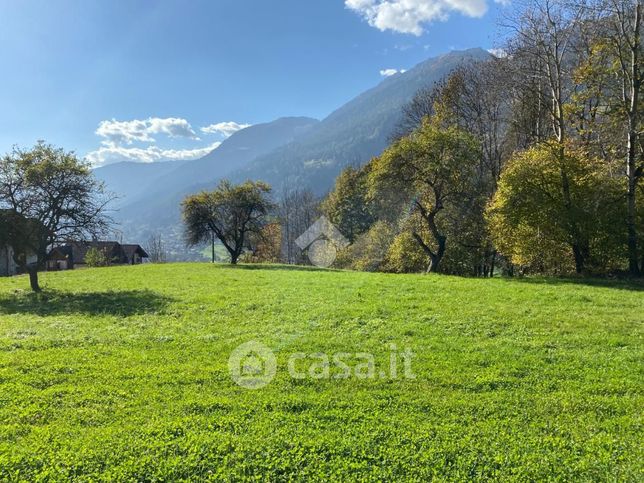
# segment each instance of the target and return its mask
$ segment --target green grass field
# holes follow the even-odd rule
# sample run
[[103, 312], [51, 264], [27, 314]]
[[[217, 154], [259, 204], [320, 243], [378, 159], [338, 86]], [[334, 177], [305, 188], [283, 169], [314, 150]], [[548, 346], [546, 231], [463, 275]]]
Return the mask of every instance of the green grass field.
[[[0, 480], [32, 481], [73, 480], [167, 481], [204, 479], [221, 480], [463, 480], [479, 479], [643, 481], [644, 471], [642, 444], [644, 287], [616, 282], [578, 282], [545, 279], [485, 280], [437, 276], [373, 274], [296, 269], [278, 266], [234, 268], [200, 264], [121, 267], [42, 274], [43, 294], [37, 297], [26, 291], [26, 278], [0, 279]], [[378, 368], [387, 367], [392, 345], [413, 350], [412, 368], [415, 378], [362, 378], [293, 379], [286, 364], [291, 353], [372, 353]], [[227, 360], [235, 347], [252, 339], [261, 342], [277, 353], [277, 377], [263, 389], [248, 390], [232, 381]]]

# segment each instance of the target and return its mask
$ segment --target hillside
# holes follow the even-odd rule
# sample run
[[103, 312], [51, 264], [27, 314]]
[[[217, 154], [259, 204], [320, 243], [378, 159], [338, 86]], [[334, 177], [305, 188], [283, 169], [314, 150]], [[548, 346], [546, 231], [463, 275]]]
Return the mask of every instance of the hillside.
[[277, 187], [286, 181], [293, 185], [308, 187], [319, 194], [325, 194], [330, 188], [341, 169], [349, 165], [360, 165], [382, 152], [387, 145], [400, 119], [402, 107], [407, 104], [418, 90], [430, 87], [445, 77], [458, 66], [468, 62], [487, 59], [490, 55], [486, 50], [476, 48], [463, 51], [453, 51], [438, 57], [428, 59], [406, 72], [387, 78], [375, 87], [365, 92], [332, 113], [304, 136], [263, 156], [259, 157], [244, 168], [233, 174], [234, 179], [262, 179]]
[[[641, 287], [617, 282], [540, 279], [463, 279], [445, 276], [399, 275], [327, 271], [281, 266], [215, 266], [207, 264], [169, 264], [82, 270], [42, 274], [43, 295], [27, 294], [25, 277], [0, 279], [0, 426], [0, 480], [96, 481], [261, 480], [374, 481], [487, 480], [638, 481], [642, 473], [641, 372], [644, 303]], [[234, 348], [253, 339], [266, 345], [277, 357], [276, 377], [262, 389], [248, 390], [231, 379], [228, 360]], [[319, 354], [348, 353], [349, 378], [333, 364], [327, 379]], [[399, 357], [396, 378], [389, 357], [411, 349], [411, 379]], [[359, 353], [372, 353], [376, 370], [370, 378], [368, 366], [358, 370]], [[286, 363], [297, 353], [309, 354], [297, 363], [297, 379], [290, 376]]]
[[[123, 208], [117, 216], [118, 220], [126, 224], [133, 222], [138, 227], [142, 219], [153, 220], [156, 225], [161, 226], [178, 221], [180, 202], [186, 194], [199, 190], [198, 185], [213, 187], [217, 181], [231, 172], [242, 167], [255, 158], [303, 134], [319, 121], [304, 117], [286, 117], [272, 122], [259, 124], [240, 130], [229, 137], [216, 149], [204, 157], [197, 160], [171, 163], [152, 163], [145, 169], [152, 171], [152, 166], [159, 166], [153, 179], [142, 186], [137, 186], [131, 179], [131, 163], [111, 165], [94, 170], [98, 178], [106, 180], [108, 187], [112, 188], [113, 184], [130, 188], [129, 192], [125, 193], [122, 202]], [[173, 169], [163, 169], [167, 164]]]
[[143, 163], [135, 162], [123, 162], [111, 164], [94, 170], [95, 177], [105, 183], [108, 189], [119, 198], [113, 207], [118, 208], [125, 204], [129, 204], [132, 200], [137, 198], [147, 191], [154, 190], [154, 183], [160, 177], [174, 171], [185, 164], [185, 161], [172, 161], [168, 162]]

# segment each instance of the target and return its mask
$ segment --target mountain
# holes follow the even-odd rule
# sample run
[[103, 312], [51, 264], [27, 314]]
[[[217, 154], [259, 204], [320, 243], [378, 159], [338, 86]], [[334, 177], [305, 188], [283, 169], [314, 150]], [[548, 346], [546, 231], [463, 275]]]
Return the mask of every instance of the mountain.
[[400, 119], [402, 107], [411, 100], [414, 94], [421, 88], [430, 87], [445, 77], [458, 66], [468, 62], [486, 60], [491, 56], [487, 51], [477, 48], [463, 51], [454, 51], [426, 61], [403, 73], [385, 79], [378, 85], [360, 95], [328, 116], [305, 135], [292, 142], [256, 159], [244, 168], [232, 174], [231, 178], [237, 181], [244, 179], [261, 179], [276, 187], [285, 182], [300, 187], [308, 187], [318, 194], [324, 194], [329, 190], [341, 169], [349, 165], [363, 164], [372, 157], [381, 154]]
[[185, 196], [204, 188], [213, 188], [219, 180], [233, 171], [241, 168], [257, 157], [267, 153], [281, 145], [287, 144], [314, 127], [319, 121], [311, 118], [303, 117], [285, 117], [272, 122], [259, 124], [238, 131], [222, 142], [220, 146], [204, 157], [196, 160], [132, 165], [138, 163], [119, 163], [98, 168], [94, 172], [98, 179], [104, 180], [109, 190], [114, 191], [123, 196], [115, 206], [119, 211], [113, 216], [119, 224], [125, 238], [134, 241], [145, 241], [149, 235], [157, 231], [167, 232], [167, 227], [178, 223], [180, 216], [180, 203]]
[[185, 163], [185, 161], [170, 161], [168, 162], [142, 163], [138, 162], [119, 162], [95, 169], [94, 174], [97, 179], [104, 182], [110, 192], [118, 196], [118, 199], [113, 206], [117, 208], [125, 204], [129, 204], [131, 200], [152, 189], [154, 182], [157, 178], [177, 169]]
[[[283, 184], [311, 189], [320, 196], [327, 192], [342, 169], [349, 165], [359, 165], [380, 154], [387, 144], [400, 119], [402, 109], [419, 89], [430, 87], [444, 78], [460, 64], [488, 59], [491, 55], [483, 49], [470, 49], [463, 51], [455, 51], [424, 61], [408, 71], [389, 77], [341, 107], [321, 121], [305, 118], [285, 118], [269, 123], [256, 125], [239, 131], [231, 136], [219, 147], [203, 158], [174, 165], [174, 169], [161, 169], [144, 188], [135, 187], [117, 217], [127, 238], [142, 241], [150, 232], [161, 231], [176, 240], [174, 244], [180, 251], [180, 202], [187, 194], [213, 187], [222, 176], [238, 182], [247, 179], [262, 180], [271, 184], [277, 192]], [[99, 176], [107, 177], [100, 170], [108, 170], [109, 166], [95, 170]], [[121, 186], [131, 187], [135, 184], [121, 181]]]
[[285, 117], [272, 122], [255, 125], [238, 131], [225, 140], [219, 147], [202, 158], [186, 162], [156, 179], [152, 189], [147, 190], [142, 197], [131, 199], [139, 206], [156, 205], [170, 194], [176, 196], [189, 192], [192, 187], [199, 184], [212, 186], [218, 180], [230, 173], [244, 167], [254, 159], [292, 141], [305, 133], [320, 121], [305, 117]]
[[122, 162], [95, 169], [94, 173], [97, 178], [105, 182], [109, 190], [118, 194], [121, 198], [119, 205], [127, 207], [136, 204], [139, 211], [149, 205], [155, 204], [155, 200], [184, 191], [194, 185], [208, 181], [214, 182], [229, 173], [244, 166], [253, 159], [295, 139], [320, 121], [304, 117], [285, 117], [272, 122], [255, 125], [236, 132], [224, 141], [219, 147], [200, 159], [188, 161], [176, 161], [152, 163], [144, 163]]

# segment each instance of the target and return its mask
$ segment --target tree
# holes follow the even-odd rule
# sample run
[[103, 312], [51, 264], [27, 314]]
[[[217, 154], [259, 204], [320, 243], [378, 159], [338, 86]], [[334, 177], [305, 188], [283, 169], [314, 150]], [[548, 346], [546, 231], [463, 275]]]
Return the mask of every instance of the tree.
[[446, 80], [442, 80], [432, 87], [427, 87], [419, 89], [408, 103], [403, 106], [401, 119], [394, 131], [393, 140], [394, 141], [409, 135], [420, 127], [424, 119], [434, 116], [435, 112], [435, 105], [441, 92], [445, 89]]
[[[623, 246], [620, 242], [624, 237], [613, 220], [620, 218], [620, 185], [618, 180], [610, 176], [609, 170], [605, 163], [572, 146], [567, 146], [565, 157], [561, 156], [559, 143], [551, 141], [536, 146], [513, 157], [502, 174], [497, 193], [488, 208], [487, 215], [497, 247], [517, 265], [535, 268], [541, 271], [567, 271], [567, 265], [582, 274], [589, 266], [604, 268], [620, 257]], [[569, 180], [569, 198], [565, 197], [561, 184], [561, 174], [563, 170]]]
[[380, 270], [385, 268], [387, 253], [396, 236], [396, 225], [384, 220], [377, 220], [368, 230], [357, 237], [354, 242], [339, 252], [338, 256], [334, 262], [337, 267], [363, 271], [373, 271]]
[[106, 231], [111, 224], [111, 220], [106, 214], [107, 205], [115, 198], [105, 191], [104, 185], [92, 175], [90, 164], [79, 159], [75, 154], [39, 141], [31, 150], [15, 148], [8, 154], [0, 158], [0, 208], [9, 209], [29, 220], [33, 220], [31, 236], [38, 238], [37, 249], [38, 262], [27, 267], [30, 277], [31, 286], [34, 291], [39, 291], [37, 272], [38, 268], [46, 258], [46, 250], [60, 240], [78, 240], [97, 237]]
[[302, 251], [295, 242], [299, 236], [303, 234], [315, 221], [320, 216], [319, 201], [311, 191], [299, 188], [292, 188], [288, 179], [284, 184], [277, 208], [277, 212], [281, 228], [282, 259], [287, 263], [299, 263], [304, 262]]
[[[638, 246], [637, 201], [638, 185], [644, 173], [644, 146], [642, 142], [642, 112], [644, 108], [644, 72], [642, 64], [642, 36], [641, 29], [643, 9], [641, 0], [604, 0], [591, 3], [589, 10], [594, 31], [590, 37], [588, 53], [578, 71], [578, 83], [585, 87], [579, 95], [581, 100], [594, 103], [594, 109], [587, 113], [586, 123], [588, 130], [606, 144], [615, 146], [614, 152], [625, 159], [626, 193], [629, 271], [631, 275], [640, 275]], [[615, 139], [621, 139], [621, 143], [616, 143]]]
[[160, 233], [155, 233], [149, 237], [148, 241], [145, 248], [148, 255], [151, 263], [162, 263], [166, 262], [167, 258], [167, 252], [162, 237]]
[[394, 143], [378, 158], [371, 162], [370, 189], [374, 191], [396, 189], [407, 194], [411, 205], [411, 214], [415, 213], [420, 216], [430, 236], [426, 238], [421, 231], [413, 230], [412, 235], [429, 259], [427, 272], [437, 272], [446, 250], [447, 232], [445, 213], [465, 200], [475, 191], [477, 171], [480, 157], [480, 145], [473, 136], [455, 127], [441, 128], [438, 120], [425, 119], [420, 129]]
[[[568, 128], [565, 110], [565, 105], [571, 97], [574, 87], [572, 80], [574, 42], [578, 39], [578, 27], [582, 20], [584, 9], [582, 5], [576, 6], [561, 0], [534, 0], [520, 4], [514, 18], [510, 19], [508, 27], [513, 31], [514, 35], [508, 46], [508, 50], [520, 66], [519, 75], [514, 81], [529, 84], [533, 78], [538, 80], [537, 88], [532, 97], [537, 100], [548, 110], [550, 124], [549, 128], [550, 134], [544, 137], [554, 137], [560, 144], [565, 141]], [[539, 129], [541, 137], [546, 133], [546, 129]]]
[[282, 235], [281, 231], [282, 227], [278, 222], [265, 224], [259, 233], [250, 233], [248, 240], [248, 245], [249, 251], [244, 256], [243, 261], [251, 263], [278, 263], [281, 261], [282, 249]]
[[30, 256], [37, 255], [42, 249], [42, 241], [46, 235], [45, 229], [37, 220], [24, 218], [24, 216], [11, 209], [0, 209], [0, 248], [11, 248], [14, 261], [22, 273], [29, 272], [31, 288], [35, 291], [40, 291], [37, 276], [32, 275], [34, 272], [29, 270], [29, 260]]
[[231, 264], [236, 264], [245, 247], [250, 233], [260, 234], [262, 229], [267, 222], [269, 212], [273, 209], [273, 205], [268, 196], [272, 189], [266, 183], [248, 181], [239, 185], [233, 185], [229, 180], [222, 180], [215, 191], [209, 192], [205, 191], [188, 197], [182, 202], [182, 208], [186, 239], [188, 245], [193, 246], [211, 241], [213, 236], [219, 239], [230, 255]]
[[559, 161], [553, 164], [560, 167], [559, 178], [563, 209], [569, 211], [565, 217], [570, 225], [569, 233], [577, 270], [582, 271], [586, 256], [584, 252], [587, 241], [583, 237], [583, 228], [577, 225], [582, 222], [575, 214], [576, 209], [571, 190], [571, 182], [567, 168], [569, 157], [565, 151], [568, 145], [567, 141], [570, 133], [570, 125], [567, 113], [575, 88], [573, 77], [577, 48], [576, 43], [581, 39], [580, 27], [583, 23], [586, 7], [582, 4], [577, 5], [560, 0], [537, 0], [523, 4], [513, 24], [515, 35], [509, 46], [510, 52], [523, 67], [520, 71], [522, 75], [517, 78], [518, 82], [529, 82], [532, 77], [538, 79], [538, 88], [533, 97], [546, 106], [550, 125], [549, 130], [539, 129], [539, 139], [554, 139], [557, 144], [549, 143], [550, 156], [559, 156]]
[[334, 187], [322, 204], [322, 210], [329, 219], [349, 241], [353, 242], [358, 236], [368, 230], [375, 220], [372, 209], [369, 205], [367, 182], [369, 171], [369, 163], [361, 168], [349, 167], [343, 170], [336, 180]]

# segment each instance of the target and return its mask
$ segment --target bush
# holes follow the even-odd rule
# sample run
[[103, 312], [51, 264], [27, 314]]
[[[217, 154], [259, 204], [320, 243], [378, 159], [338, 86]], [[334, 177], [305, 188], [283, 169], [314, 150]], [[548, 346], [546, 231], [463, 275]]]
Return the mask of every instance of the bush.
[[395, 230], [392, 225], [384, 221], [377, 221], [367, 232], [357, 237], [354, 243], [346, 249], [339, 253], [335, 263], [335, 267], [364, 271], [376, 271], [381, 270], [388, 250], [395, 236]]
[[387, 253], [385, 262], [382, 270], [397, 273], [409, 273], [426, 271], [428, 264], [428, 258], [410, 232], [406, 231], [396, 236]]
[[99, 250], [98, 248], [92, 247], [87, 252], [85, 258], [86, 265], [89, 267], [104, 267], [110, 265], [110, 261], [109, 258], [104, 250]]

